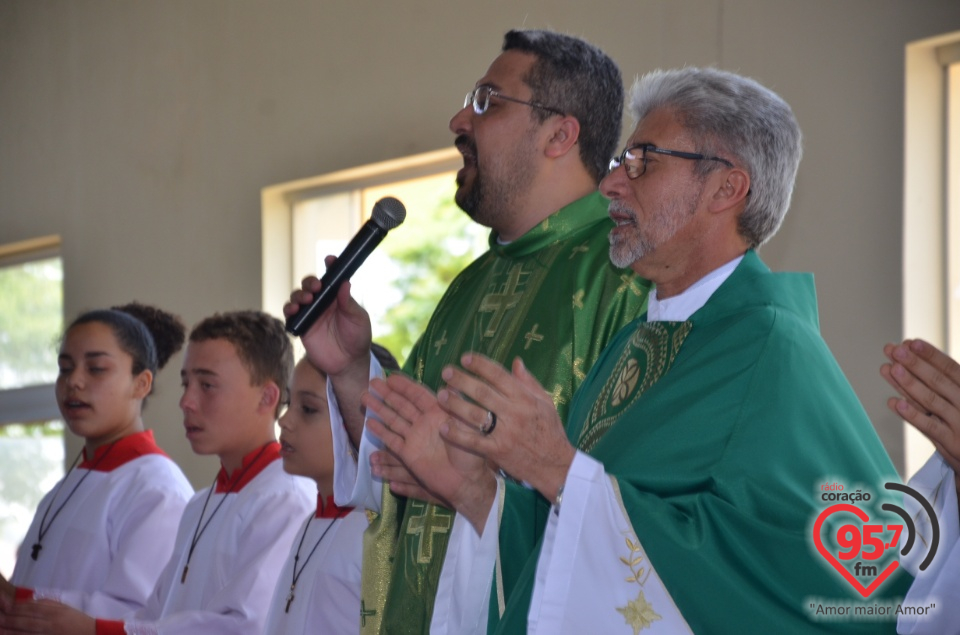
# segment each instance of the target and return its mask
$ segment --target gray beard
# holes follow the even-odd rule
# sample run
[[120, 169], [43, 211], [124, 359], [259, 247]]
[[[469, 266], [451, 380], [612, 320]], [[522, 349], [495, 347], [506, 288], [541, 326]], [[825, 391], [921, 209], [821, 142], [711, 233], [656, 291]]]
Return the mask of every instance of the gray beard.
[[[616, 234], [612, 231], [608, 234], [609, 246], [609, 256], [612, 263], [619, 268], [628, 268], [636, 261], [652, 251], [656, 247], [649, 238], [638, 231], [639, 225], [634, 225], [634, 233], [628, 237], [621, 234]], [[636, 217], [628, 207], [618, 201], [610, 201], [608, 208], [611, 212], [627, 213], [637, 223]]]
[[633, 232], [628, 235], [615, 235], [612, 231], [608, 236], [610, 244], [609, 254], [611, 262], [619, 268], [627, 268], [642, 258], [652, 253], [661, 245], [668, 241], [689, 222], [695, 212], [699, 192], [695, 192], [685, 200], [674, 200], [668, 209], [663, 209], [658, 215], [647, 222], [646, 231], [640, 231], [640, 225], [633, 211], [618, 201], [611, 201], [608, 209], [630, 214], [636, 224], [632, 226]]
[[610, 245], [609, 254], [611, 262], [618, 268], [628, 268], [635, 262], [651, 252], [655, 249], [655, 245], [645, 237], [641, 236], [632, 244], [627, 240], [616, 236], [612, 233], [609, 236]]

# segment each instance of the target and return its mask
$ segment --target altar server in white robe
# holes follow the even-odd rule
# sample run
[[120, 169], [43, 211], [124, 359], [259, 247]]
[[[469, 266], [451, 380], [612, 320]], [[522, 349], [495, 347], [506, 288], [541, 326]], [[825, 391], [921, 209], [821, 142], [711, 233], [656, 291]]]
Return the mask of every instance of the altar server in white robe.
[[156, 374], [183, 345], [186, 329], [178, 317], [158, 309], [134, 303], [126, 306], [86, 312], [75, 319], [65, 331], [59, 351], [56, 399], [67, 428], [86, 441], [71, 469], [42, 500], [20, 548], [10, 584], [0, 578], [1, 594], [9, 604], [13, 597], [55, 599], [92, 614], [117, 618], [143, 607], [172, 549], [175, 532], [184, 508], [194, 491], [180, 469], [155, 443], [152, 431], [145, 429], [142, 413]]
[[283, 471], [273, 425], [284, 401], [292, 369], [292, 347], [279, 320], [260, 312], [246, 311], [216, 315], [201, 322], [191, 333], [181, 373], [184, 391], [181, 401], [187, 438], [196, 454], [218, 456], [222, 465], [212, 486], [198, 493], [188, 504], [179, 526], [173, 553], [144, 608], [122, 620], [95, 619], [61, 604], [40, 601], [16, 603], [0, 625], [10, 632], [67, 635], [169, 634], [184, 635], [261, 635], [271, 599], [286, 554], [303, 516], [313, 509], [313, 484]]
[[289, 473], [312, 478], [317, 483], [317, 510], [302, 523], [280, 575], [271, 605], [265, 633], [269, 635], [304, 635], [308, 633], [358, 633], [362, 617], [360, 595], [363, 533], [368, 524], [365, 512], [350, 507], [342, 508], [335, 505], [333, 493], [334, 454], [325, 376], [304, 358], [295, 367], [288, 410], [280, 420], [280, 439], [284, 468]]
[[960, 487], [960, 364], [927, 342], [917, 339], [884, 346], [884, 353], [890, 361], [881, 367], [881, 374], [902, 396], [888, 399], [890, 409], [919, 430], [934, 443], [936, 451], [922, 468], [907, 483], [931, 504], [939, 523], [939, 539], [934, 556], [924, 569], [919, 569], [933, 545], [932, 524], [926, 511], [910, 496], [904, 496], [904, 503], [915, 522], [918, 538], [907, 557], [901, 558], [901, 563], [916, 577], [902, 605], [909, 607], [932, 607], [922, 613], [904, 613], [898, 617], [898, 632], [911, 635], [930, 634], [960, 634], [960, 513], [958, 509], [958, 491]]

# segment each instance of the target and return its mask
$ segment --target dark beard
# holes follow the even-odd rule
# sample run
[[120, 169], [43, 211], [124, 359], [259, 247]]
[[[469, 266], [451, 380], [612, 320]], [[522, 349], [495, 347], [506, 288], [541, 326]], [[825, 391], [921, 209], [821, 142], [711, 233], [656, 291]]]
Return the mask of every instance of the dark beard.
[[531, 128], [526, 139], [518, 139], [514, 146], [500, 156], [496, 167], [488, 169], [486, 181], [481, 173], [480, 161], [473, 141], [465, 136], [458, 137], [457, 144], [459, 148], [465, 148], [473, 160], [475, 173], [472, 183], [467, 190], [462, 183], [455, 197], [458, 206], [468, 214], [474, 222], [499, 232], [505, 219], [516, 212], [515, 206], [517, 197], [528, 191], [533, 179], [533, 159], [531, 151], [524, 149], [531, 146], [535, 128]]
[[479, 171], [476, 146], [472, 139], [465, 135], [459, 135], [456, 139], [454, 145], [466, 156], [471, 157], [475, 173], [473, 184], [469, 189], [464, 189], [464, 183], [457, 182], [458, 188], [455, 194], [455, 202], [471, 219], [476, 220], [477, 213], [481, 208], [483, 199], [481, 181]]
[[467, 214], [471, 219], [476, 220], [477, 214], [481, 208], [483, 199], [479, 174], [478, 172], [471, 187], [467, 189], [460, 185], [455, 195], [455, 201], [459, 208]]

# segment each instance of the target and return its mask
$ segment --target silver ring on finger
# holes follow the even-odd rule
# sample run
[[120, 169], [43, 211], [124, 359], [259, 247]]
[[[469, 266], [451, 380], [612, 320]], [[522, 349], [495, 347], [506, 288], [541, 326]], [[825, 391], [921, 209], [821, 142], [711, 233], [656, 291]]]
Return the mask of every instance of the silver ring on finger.
[[488, 409], [486, 418], [484, 422], [479, 429], [484, 436], [488, 436], [495, 429], [497, 422], [497, 415]]

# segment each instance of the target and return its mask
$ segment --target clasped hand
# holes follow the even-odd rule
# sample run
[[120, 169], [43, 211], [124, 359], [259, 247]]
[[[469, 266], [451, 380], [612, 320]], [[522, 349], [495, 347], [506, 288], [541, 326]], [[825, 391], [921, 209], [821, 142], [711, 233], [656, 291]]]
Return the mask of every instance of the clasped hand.
[[64, 604], [48, 600], [28, 601], [18, 601], [6, 606], [0, 613], [0, 634], [5, 635], [23, 634], [44, 635], [95, 635], [95, 619]]
[[887, 344], [883, 350], [890, 362], [881, 366], [881, 375], [902, 397], [891, 397], [888, 401], [888, 407], [924, 434], [934, 445], [947, 464], [952, 467], [960, 485], [960, 364], [924, 340], [906, 340], [899, 345]]
[[[490, 359], [475, 353], [467, 353], [461, 359], [462, 367], [447, 366], [441, 374], [447, 385], [436, 394], [405, 376], [394, 374], [386, 380], [374, 380], [362, 403], [380, 419], [367, 419], [370, 429], [403, 465], [382, 454], [372, 458], [372, 473], [387, 479], [396, 493], [440, 502], [465, 515], [479, 532], [493, 503], [496, 489], [493, 467], [498, 467], [541, 492], [549, 500], [553, 500], [563, 484], [575, 454], [550, 396], [517, 358], [510, 371]], [[496, 415], [497, 425], [488, 436], [480, 432], [491, 422], [489, 412]]]

